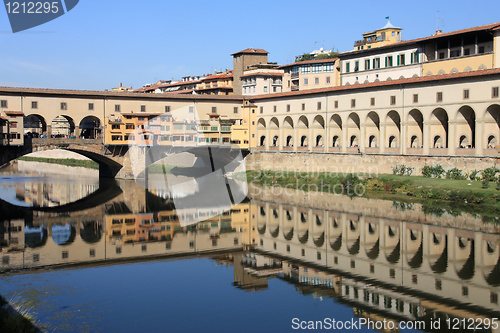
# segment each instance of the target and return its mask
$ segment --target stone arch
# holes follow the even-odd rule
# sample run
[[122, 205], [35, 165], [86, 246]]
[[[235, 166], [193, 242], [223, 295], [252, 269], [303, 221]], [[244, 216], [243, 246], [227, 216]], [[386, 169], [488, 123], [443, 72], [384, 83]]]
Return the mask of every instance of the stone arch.
[[263, 147], [266, 145], [266, 123], [264, 119], [265, 118], [259, 118], [257, 124], [258, 143], [258, 146]]
[[80, 230], [80, 236], [83, 241], [89, 244], [93, 244], [99, 242], [102, 236], [102, 224], [96, 221], [92, 221], [94, 222], [83, 222], [81, 227]]
[[423, 232], [420, 230], [407, 229], [409, 230], [406, 234], [406, 240], [405, 244], [406, 248], [406, 258], [409, 266], [414, 269], [420, 268], [423, 262]]
[[321, 115], [316, 115], [313, 120], [312, 127], [311, 125], [312, 130], [312, 134], [315, 141], [314, 144], [315, 147], [323, 147], [324, 145], [323, 138], [325, 131], [325, 120], [323, 116]]
[[448, 263], [448, 238], [446, 234], [438, 232], [432, 232], [430, 241], [428, 242], [429, 250], [428, 248], [429, 256], [428, 254], [430, 267], [434, 273], [440, 274], [447, 271]]
[[420, 77], [416, 74], [412, 75], [412, 78], [416, 78]]
[[[457, 143], [459, 148], [474, 148], [475, 144], [476, 128], [475, 129], [476, 118], [474, 110], [469, 106], [466, 105], [461, 107], [458, 111], [456, 118], [456, 132], [458, 139], [459, 139]], [[462, 146], [463, 142], [466, 145]], [[462, 142], [462, 140], [467, 141]]]
[[365, 134], [368, 139], [367, 141], [368, 145], [367, 146], [371, 148], [373, 148], [377, 147], [378, 143], [378, 139], [380, 135], [380, 121], [379, 116], [376, 112], [372, 111], [370, 112], [369, 112], [366, 118], [365, 126], [366, 126]]
[[380, 251], [379, 225], [378, 223], [369, 222], [365, 224], [365, 228], [366, 228], [364, 233], [365, 237], [364, 246], [365, 244], [365, 250], [368, 257], [372, 260], [374, 260], [378, 258]]
[[370, 83], [369, 80], [366, 80], [362, 83], [366, 84]]
[[466, 69], [465, 67], [464, 72], [470, 72], [474, 70], [469, 66], [466, 66]]
[[454, 67], [454, 68], [451, 69], [450, 74], [454, 74], [459, 73], [458, 69]]
[[409, 148], [421, 148], [424, 141], [423, 134], [423, 116], [421, 111], [417, 109], [414, 109], [409, 112], [408, 116], [407, 125], [407, 134], [410, 139], [409, 144]]
[[23, 120], [24, 127], [25, 131], [28, 130], [28, 136], [35, 137], [40, 137], [46, 134], [47, 134], [47, 125], [46, 121], [44, 117], [38, 114], [28, 114], [30, 115], [25, 116]]
[[342, 121], [341, 117], [337, 114], [335, 114], [331, 116], [329, 124], [330, 134], [332, 138], [332, 147], [341, 147], [342, 143], [341, 141], [342, 135]]
[[287, 147], [293, 147], [294, 143], [293, 140], [294, 124], [293, 119], [289, 116], [288, 116], [284, 118], [283, 123], [283, 135], [286, 139], [284, 145]]
[[405, 78], [402, 74], [399, 78], [400, 80], [404, 80]]
[[433, 140], [431, 147], [435, 148], [448, 148], [449, 123], [448, 113], [442, 108], [437, 108], [431, 113], [430, 124], [430, 135]]
[[425, 75], [426, 76], [433, 76], [433, 73], [431, 71], [427, 71]]
[[72, 117], [64, 115], [59, 115], [53, 119], [51, 123], [51, 129], [52, 137], [58, 138], [65, 137], [70, 137], [74, 135], [75, 131], [75, 124], [72, 118]]
[[300, 139], [300, 147], [307, 147], [307, 135], [302, 135]]
[[351, 255], [355, 255], [359, 253], [360, 247], [360, 235], [359, 220], [350, 219], [349, 218], [348, 223], [346, 238], [346, 243], [348, 251]]
[[487, 68], [487, 66], [483, 64], [481, 64], [478, 68], [478, 70], [486, 70]]
[[360, 119], [357, 113], [356, 112], [352, 112], [348, 117], [347, 124], [347, 136], [349, 139], [349, 143], [348, 143], [350, 147], [359, 147], [360, 129]]
[[317, 135], [315, 139], [315, 145], [316, 147], [320, 147], [324, 146], [323, 140], [323, 136], [321, 135]]
[[442, 69], [440, 69], [437, 74], [438, 75], [444, 75], [447, 73]]
[[380, 82], [380, 80], [378, 78], [373, 81], [375, 82]]
[[94, 116], [90, 115], [85, 117], [80, 121], [79, 126], [79, 136], [80, 138], [89, 139], [96, 139], [100, 137], [102, 133], [102, 129], [100, 119]]
[[294, 229], [294, 225], [293, 212], [292, 210], [284, 209], [283, 211], [284, 215], [283, 222], [283, 235], [286, 240], [289, 241], [293, 239]]
[[393, 78], [389, 77], [385, 80], [388, 81], [392, 81], [392, 79]]
[[386, 126], [385, 130], [386, 134], [386, 141], [387, 147], [391, 148], [395, 148], [399, 147], [399, 143], [401, 135], [401, 119], [399, 114], [396, 110], [392, 110], [387, 113], [386, 120]]
[[340, 220], [340, 216], [339, 216], [335, 214], [335, 216], [330, 216], [329, 219], [331, 222], [331, 226], [329, 232], [329, 242], [331, 247], [334, 251], [338, 251], [341, 249], [342, 243], [342, 229]]
[[34, 248], [41, 247], [45, 245], [47, 241], [48, 237], [48, 235], [47, 228], [43, 226], [37, 227], [33, 227], [25, 226], [24, 231], [25, 239], [25, 243], [27, 247]]
[[474, 276], [475, 272], [475, 255], [474, 238], [455, 237], [455, 258], [454, 262], [457, 275], [459, 277], [463, 280], [470, 280]]
[[53, 242], [59, 245], [68, 245], [74, 242], [74, 240], [76, 236], [76, 230], [71, 224], [59, 225], [54, 224], [53, 226], [52, 224], [51, 231]]
[[279, 123], [278, 119], [276, 117], [272, 117], [269, 123], [269, 137], [273, 139], [272, 140], [271, 144], [273, 147], [277, 147], [280, 145], [279, 142], [279, 133], [280, 135]]
[[297, 124], [297, 132], [299, 140], [299, 146], [302, 147], [306, 147], [308, 146], [309, 128], [309, 122], [306, 116], [304, 115], [303, 115], [299, 117]]
[[485, 114], [484, 119], [484, 128], [483, 132], [484, 134], [484, 138], [482, 141], [486, 143], [486, 148], [495, 149], [500, 148], [499, 137], [500, 139], [500, 105], [494, 104], [488, 107]]

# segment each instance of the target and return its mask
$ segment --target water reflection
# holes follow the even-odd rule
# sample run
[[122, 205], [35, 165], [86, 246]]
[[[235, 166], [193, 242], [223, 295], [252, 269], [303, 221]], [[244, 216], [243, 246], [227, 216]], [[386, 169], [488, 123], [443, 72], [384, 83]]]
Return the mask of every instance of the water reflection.
[[[249, 188], [249, 199], [218, 215], [202, 204], [177, 210], [168, 197], [158, 192], [141, 189], [132, 182], [119, 182], [120, 194], [99, 205], [69, 212], [29, 211], [28, 217], [4, 220], [0, 226], [2, 258], [1, 270], [12, 275], [27, 269], [144, 261], [162, 258], [190, 258], [206, 254], [219, 264], [232, 266], [234, 275], [233, 286], [246, 291], [261, 291], [270, 289], [269, 279], [276, 279], [292, 285], [299, 293], [348, 305], [356, 317], [390, 321], [421, 320], [429, 324], [437, 318], [499, 318], [500, 266], [500, 226], [493, 224], [484, 224], [480, 217], [464, 214], [428, 215], [418, 203], [403, 208], [393, 202], [310, 193], [293, 192], [277, 196], [270, 189]], [[190, 218], [204, 220], [196, 224], [182, 223]]]

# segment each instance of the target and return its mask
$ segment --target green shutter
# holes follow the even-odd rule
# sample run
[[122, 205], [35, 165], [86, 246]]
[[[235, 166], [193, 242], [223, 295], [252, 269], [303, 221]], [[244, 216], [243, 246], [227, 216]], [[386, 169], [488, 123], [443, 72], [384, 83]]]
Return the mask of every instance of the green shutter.
[[413, 54], [414, 53], [411, 53], [411, 63], [412, 65], [414, 61]]
[[388, 65], [388, 57], [385, 57], [385, 66], [387, 69]]

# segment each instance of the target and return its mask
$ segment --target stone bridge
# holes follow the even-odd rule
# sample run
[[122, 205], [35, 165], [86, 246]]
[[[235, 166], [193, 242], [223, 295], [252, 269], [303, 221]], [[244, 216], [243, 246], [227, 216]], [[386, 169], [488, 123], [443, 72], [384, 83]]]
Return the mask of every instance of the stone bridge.
[[67, 150], [84, 156], [99, 164], [99, 178], [116, 178], [130, 179], [148, 176], [145, 172], [146, 167], [170, 155], [185, 152], [191, 153], [203, 161], [202, 166], [206, 167], [203, 173], [205, 174], [221, 168], [231, 163], [241, 151], [244, 157], [248, 152], [233, 148], [229, 145], [208, 145], [188, 147], [156, 146], [135, 146], [131, 148], [127, 145], [105, 145], [101, 139], [59, 138], [26, 138], [23, 146], [0, 146], [0, 166], [29, 153], [57, 149]]

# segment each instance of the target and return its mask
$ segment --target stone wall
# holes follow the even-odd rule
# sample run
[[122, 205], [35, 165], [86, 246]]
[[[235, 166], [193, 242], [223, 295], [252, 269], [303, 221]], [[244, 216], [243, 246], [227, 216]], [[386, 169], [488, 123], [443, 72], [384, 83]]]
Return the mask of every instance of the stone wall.
[[302, 152], [298, 153], [268, 152], [254, 152], [246, 157], [247, 170], [264, 170], [287, 171], [310, 172], [356, 173], [360, 175], [392, 174], [392, 167], [398, 165], [403, 165], [414, 168], [413, 175], [421, 175], [422, 168], [427, 165], [431, 166], [441, 164], [445, 170], [456, 167], [466, 174], [473, 170], [481, 170], [485, 168], [494, 166], [500, 167], [500, 158], [485, 157], [417, 156], [385, 155], [355, 154], [340, 154], [310, 153]]

